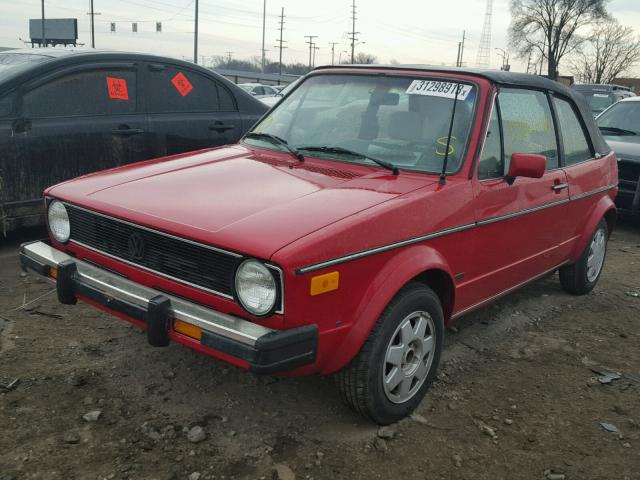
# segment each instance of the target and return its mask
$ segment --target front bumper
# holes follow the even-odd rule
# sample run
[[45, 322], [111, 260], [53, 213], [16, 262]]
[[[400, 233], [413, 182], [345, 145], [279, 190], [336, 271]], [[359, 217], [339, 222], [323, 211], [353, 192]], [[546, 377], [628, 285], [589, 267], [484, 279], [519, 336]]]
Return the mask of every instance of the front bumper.
[[[149, 343], [154, 346], [166, 346], [169, 342], [169, 331], [177, 319], [200, 329], [200, 345], [248, 362], [250, 371], [263, 374], [282, 372], [313, 363], [316, 357], [318, 333], [316, 324], [280, 331], [274, 330], [188, 301], [136, 283], [122, 276], [77, 259], [40, 241], [23, 244], [20, 248], [20, 260], [23, 269], [33, 271], [55, 282], [58, 299], [62, 304], [76, 304], [78, 295], [113, 311], [145, 323]], [[54, 271], [56, 279], [51, 278]]]

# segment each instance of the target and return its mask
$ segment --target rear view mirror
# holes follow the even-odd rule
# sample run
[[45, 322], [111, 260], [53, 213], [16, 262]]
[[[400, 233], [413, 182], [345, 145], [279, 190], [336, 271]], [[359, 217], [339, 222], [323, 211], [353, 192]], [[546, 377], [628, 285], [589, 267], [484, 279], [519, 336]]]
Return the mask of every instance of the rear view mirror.
[[515, 153], [512, 154], [509, 169], [507, 176], [507, 180], [510, 184], [514, 182], [516, 177], [539, 178], [543, 176], [546, 169], [546, 156], [535, 154]]
[[394, 106], [399, 104], [400, 95], [397, 93], [377, 92], [373, 92], [371, 98], [371, 103], [377, 105], [385, 105]]

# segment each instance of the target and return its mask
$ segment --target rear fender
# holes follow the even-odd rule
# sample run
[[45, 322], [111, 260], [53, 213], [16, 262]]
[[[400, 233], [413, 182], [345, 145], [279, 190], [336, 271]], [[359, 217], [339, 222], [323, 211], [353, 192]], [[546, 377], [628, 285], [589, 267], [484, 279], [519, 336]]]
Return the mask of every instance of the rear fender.
[[615, 225], [617, 215], [615, 204], [609, 195], [604, 195], [598, 200], [589, 216], [580, 238], [575, 244], [570, 256], [570, 262], [572, 263], [577, 261], [589, 242], [599, 222], [604, 218], [607, 222], [608, 230], [610, 235]]
[[387, 305], [405, 284], [427, 271], [437, 271], [448, 278], [452, 291], [446, 295], [446, 304], [442, 306], [445, 313], [445, 323], [450, 316], [454, 300], [453, 276], [448, 264], [439, 252], [432, 248], [424, 245], [417, 245], [402, 250], [391, 258], [372, 280], [366, 292], [363, 296], [357, 308], [354, 322], [341, 342], [334, 348], [331, 357], [321, 367], [322, 374], [329, 374], [341, 368], [351, 361], [359, 351]]

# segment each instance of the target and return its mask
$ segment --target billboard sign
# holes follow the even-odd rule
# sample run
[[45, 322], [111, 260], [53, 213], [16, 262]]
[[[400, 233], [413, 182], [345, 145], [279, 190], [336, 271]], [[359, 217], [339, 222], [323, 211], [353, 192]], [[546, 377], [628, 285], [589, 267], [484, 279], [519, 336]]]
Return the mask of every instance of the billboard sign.
[[[76, 43], [78, 36], [77, 19], [73, 18], [64, 18], [62, 19], [45, 19], [45, 38], [48, 44], [67, 44]], [[30, 41], [34, 43], [42, 43], [42, 19], [29, 19], [29, 25]]]

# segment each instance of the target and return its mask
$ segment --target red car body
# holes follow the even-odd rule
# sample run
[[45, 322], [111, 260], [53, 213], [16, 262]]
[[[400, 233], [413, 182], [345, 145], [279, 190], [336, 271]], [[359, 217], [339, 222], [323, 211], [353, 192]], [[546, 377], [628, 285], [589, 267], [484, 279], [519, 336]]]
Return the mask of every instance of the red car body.
[[[141, 268], [72, 240], [63, 244], [51, 238], [53, 248], [144, 285], [277, 331], [317, 325], [317, 348], [313, 361], [280, 374], [333, 373], [354, 359], [385, 308], [403, 286], [415, 278], [427, 284], [440, 296], [446, 324], [537, 278], [578, 260], [598, 223], [605, 218], [611, 231], [614, 222], [617, 185], [616, 159], [613, 153], [595, 154], [587, 161], [546, 171], [540, 178], [478, 180], [477, 170], [498, 81], [489, 74], [396, 67], [394, 74], [474, 82], [479, 92], [463, 167], [440, 183], [438, 175], [402, 170], [398, 176], [377, 166], [344, 163], [306, 155], [305, 162], [298, 162], [287, 153], [240, 144], [139, 163], [90, 175], [54, 186], [45, 192], [46, 197], [194, 242], [265, 261], [282, 269], [283, 311], [263, 317], [251, 316], [234, 300]], [[169, 339], [206, 354], [248, 369], [248, 361], [201, 344], [198, 340], [169, 329]], [[339, 288], [323, 294], [310, 296], [311, 278], [331, 272], [339, 272]], [[79, 294], [78, 298], [144, 328], [146, 323]], [[358, 69], [358, 74], [388, 74], [389, 69]], [[345, 68], [319, 71], [312, 75], [352, 72]]]

